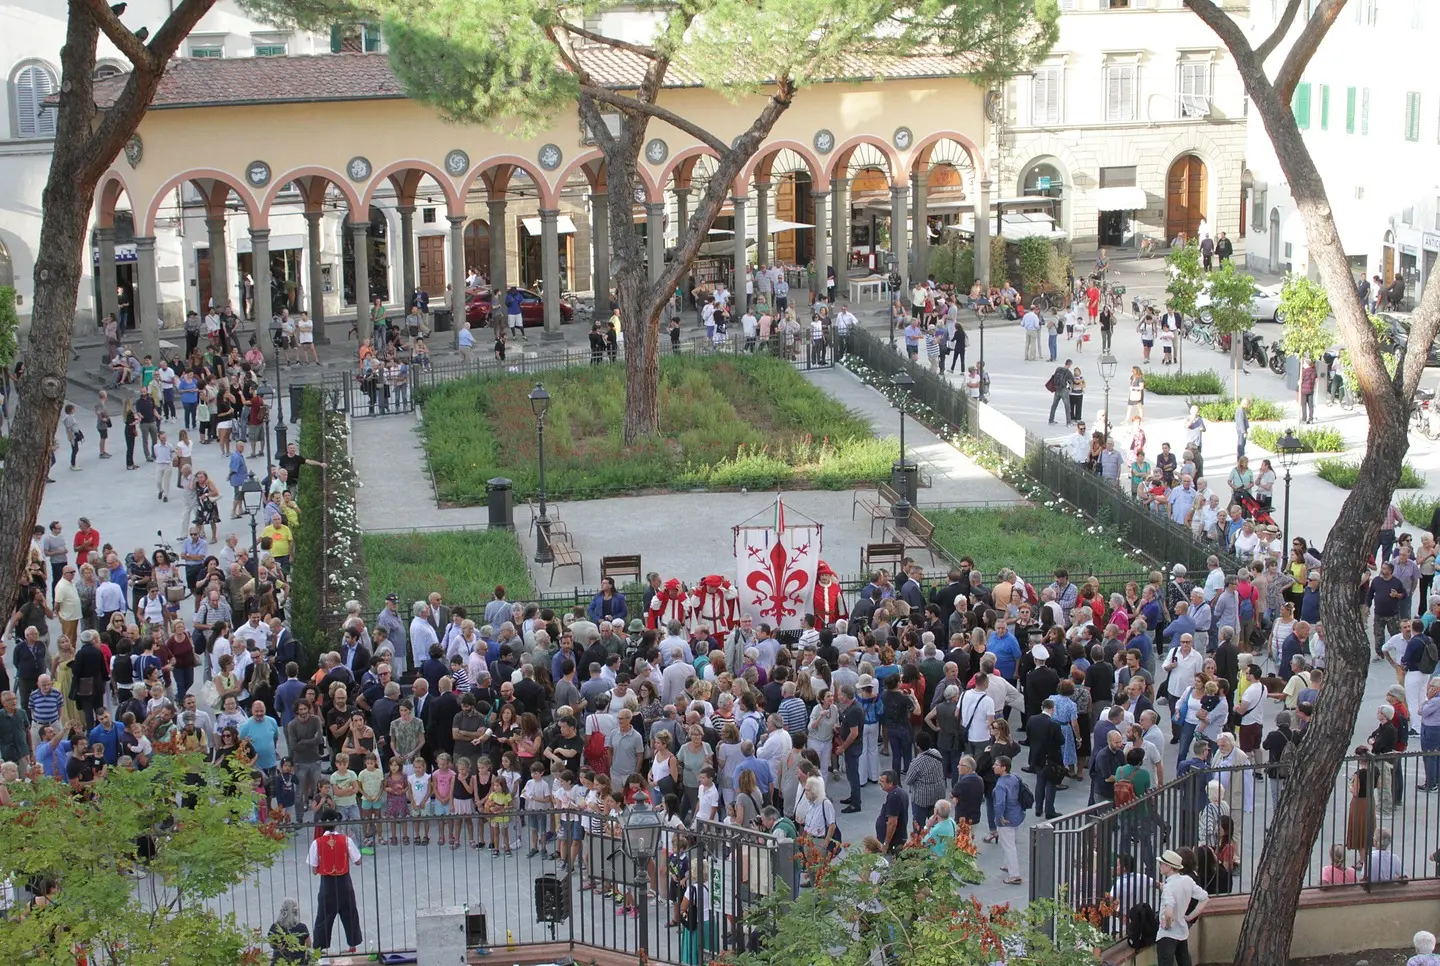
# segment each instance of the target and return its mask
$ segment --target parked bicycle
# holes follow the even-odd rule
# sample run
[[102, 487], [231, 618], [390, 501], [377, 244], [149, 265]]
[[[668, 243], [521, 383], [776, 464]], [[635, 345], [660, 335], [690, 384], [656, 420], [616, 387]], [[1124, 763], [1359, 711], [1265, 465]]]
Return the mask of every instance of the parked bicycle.
[[1151, 258], [1156, 254], [1157, 248], [1157, 241], [1152, 237], [1147, 235], [1141, 237], [1139, 245], [1139, 256], [1143, 258]]

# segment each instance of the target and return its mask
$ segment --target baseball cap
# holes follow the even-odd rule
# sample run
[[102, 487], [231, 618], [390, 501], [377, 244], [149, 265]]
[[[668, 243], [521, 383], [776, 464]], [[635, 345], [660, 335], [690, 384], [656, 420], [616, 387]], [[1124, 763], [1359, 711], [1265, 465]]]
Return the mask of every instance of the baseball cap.
[[390, 602], [398, 602], [399, 600], [398, 594], [392, 593], [386, 596], [386, 600]]

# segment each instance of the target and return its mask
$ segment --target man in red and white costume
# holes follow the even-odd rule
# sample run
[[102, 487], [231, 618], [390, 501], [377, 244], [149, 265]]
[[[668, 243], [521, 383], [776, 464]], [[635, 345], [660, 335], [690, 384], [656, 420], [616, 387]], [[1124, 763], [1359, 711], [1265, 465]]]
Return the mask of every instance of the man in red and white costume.
[[825, 627], [833, 625], [835, 621], [844, 617], [848, 614], [845, 601], [838, 578], [831, 568], [822, 559], [817, 566], [817, 578], [812, 604], [813, 613], [816, 617], [817, 627]]
[[701, 624], [707, 625], [716, 639], [722, 640], [738, 622], [738, 593], [730, 580], [720, 575], [712, 574], [701, 579], [697, 584], [691, 598], [692, 633]]
[[334, 917], [339, 916], [343, 927], [349, 952], [354, 953], [362, 941], [361, 927], [350, 872], [351, 867], [360, 864], [361, 854], [354, 841], [339, 826], [341, 815], [336, 811], [328, 809], [318, 815], [323, 832], [309, 845], [308, 864], [313, 874], [321, 878], [313, 935], [314, 948], [324, 951], [329, 946]]
[[646, 626], [650, 629], [665, 630], [671, 621], [675, 621], [688, 628], [690, 616], [691, 596], [685, 592], [678, 578], [670, 578], [652, 598], [646, 614]]

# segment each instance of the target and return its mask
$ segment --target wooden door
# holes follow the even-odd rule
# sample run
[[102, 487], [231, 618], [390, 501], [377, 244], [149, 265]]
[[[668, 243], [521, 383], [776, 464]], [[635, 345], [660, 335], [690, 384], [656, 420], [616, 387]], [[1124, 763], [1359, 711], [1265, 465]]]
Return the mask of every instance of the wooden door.
[[1382, 273], [1382, 279], [1387, 286], [1393, 281], [1395, 273], [1395, 248], [1389, 245], [1383, 246]]
[[[775, 190], [775, 220], [796, 222], [797, 206], [797, 197], [796, 184], [793, 178], [785, 178], [778, 183]], [[796, 233], [792, 230], [773, 234], [772, 258], [774, 263], [783, 265], [794, 264], [796, 260]]]
[[1176, 160], [1171, 166], [1167, 180], [1167, 205], [1166, 240], [1173, 239], [1182, 232], [1191, 240], [1197, 237], [1200, 224], [1205, 219], [1206, 171], [1203, 161], [1196, 156], [1188, 155]]
[[209, 248], [198, 248], [194, 249], [196, 257], [196, 275], [197, 283], [195, 293], [195, 309], [203, 317], [206, 313], [210, 301], [211, 287], [211, 265]]
[[418, 237], [418, 285], [433, 297], [439, 297], [445, 290], [446, 278], [445, 235], [422, 235]]

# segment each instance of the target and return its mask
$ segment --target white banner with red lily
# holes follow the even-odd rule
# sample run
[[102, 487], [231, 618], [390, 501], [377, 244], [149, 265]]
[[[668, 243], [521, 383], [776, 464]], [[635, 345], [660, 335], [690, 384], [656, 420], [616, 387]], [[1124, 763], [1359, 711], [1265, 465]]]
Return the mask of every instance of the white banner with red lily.
[[811, 607], [820, 552], [819, 526], [784, 526], [782, 509], [777, 513], [779, 528], [739, 528], [737, 554], [739, 605], [742, 615], [750, 616], [757, 624], [764, 623], [779, 631], [803, 631], [803, 619]]

